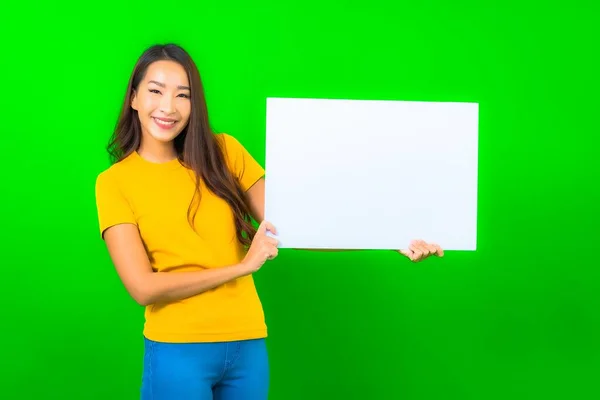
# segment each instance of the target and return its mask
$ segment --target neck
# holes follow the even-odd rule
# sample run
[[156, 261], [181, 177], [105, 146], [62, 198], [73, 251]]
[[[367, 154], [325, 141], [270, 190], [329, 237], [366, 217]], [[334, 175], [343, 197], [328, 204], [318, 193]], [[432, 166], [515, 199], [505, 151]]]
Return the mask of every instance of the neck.
[[158, 163], [163, 163], [168, 162], [174, 160], [177, 156], [173, 143], [169, 142], [165, 143], [152, 140], [145, 140], [144, 141], [145, 137], [141, 142], [140, 146], [137, 151], [140, 156], [147, 160], [151, 162]]

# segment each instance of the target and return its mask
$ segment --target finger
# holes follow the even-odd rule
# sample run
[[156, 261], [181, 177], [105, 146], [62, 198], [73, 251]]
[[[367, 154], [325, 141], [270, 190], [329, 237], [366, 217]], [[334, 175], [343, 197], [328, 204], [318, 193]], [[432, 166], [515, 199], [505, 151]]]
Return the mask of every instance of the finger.
[[426, 249], [423, 245], [424, 242], [421, 240], [413, 240], [411, 243], [410, 248], [414, 250], [412, 251], [418, 252], [421, 257], [425, 252], [426, 254]]
[[271, 260], [272, 260], [277, 257], [278, 253], [278, 251], [277, 249], [273, 249], [269, 251], [268, 259]]
[[430, 255], [436, 255], [440, 256], [444, 254], [440, 246], [434, 243], [431, 243], [431, 244], [423, 242], [423, 246], [427, 249], [427, 256]]
[[418, 243], [418, 244], [421, 248], [425, 250], [429, 253], [431, 250], [431, 249], [428, 243], [423, 240], [419, 240]]
[[413, 243], [414, 245], [421, 246], [426, 245], [426, 242], [425, 241], [421, 239], [416, 239], [418, 240], [414, 240]]
[[409, 258], [410, 259], [412, 259], [413, 253], [410, 249], [402, 249], [397, 251], [399, 252], [399, 253]]
[[417, 246], [413, 245], [408, 248], [411, 250], [413, 254], [412, 259], [413, 261], [420, 260], [423, 255], [423, 253]]
[[430, 254], [435, 255], [439, 255], [443, 254], [443, 251], [442, 251], [440, 246], [435, 243], [431, 243], [427, 245], [430, 251]]
[[434, 254], [436, 251], [437, 250], [433, 244], [425, 242], [423, 242], [422, 245], [427, 251], [428, 254]]
[[434, 249], [427, 244], [426, 244], [422, 246], [423, 249], [424, 257], [427, 257], [434, 253]]
[[423, 248], [423, 247], [416, 243], [409, 247], [415, 255], [417, 258], [421, 258], [425, 252]]
[[277, 248], [279, 241], [277, 239], [270, 237], [266, 237], [265, 239], [266, 243], [267, 243]]
[[424, 258], [426, 258], [432, 252], [426, 242], [419, 240], [415, 246], [417, 248], [418, 248], [421, 253], [421, 257]]
[[256, 233], [258, 235], [263, 235], [266, 233], [267, 227], [268, 222], [264, 221], [260, 223]]
[[271, 223], [267, 221], [263, 221], [263, 222], [265, 225], [266, 230], [267, 230], [276, 235], [277, 235], [277, 233], [276, 229]]
[[270, 260], [272, 255], [272, 253], [269, 249], [265, 249], [263, 252], [263, 259], [266, 260]]

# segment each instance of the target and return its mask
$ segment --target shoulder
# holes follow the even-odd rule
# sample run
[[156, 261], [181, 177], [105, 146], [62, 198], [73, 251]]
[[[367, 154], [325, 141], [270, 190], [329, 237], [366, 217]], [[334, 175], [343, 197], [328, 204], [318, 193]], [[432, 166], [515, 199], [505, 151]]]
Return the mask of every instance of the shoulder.
[[102, 171], [97, 175], [95, 185], [95, 193], [97, 201], [112, 196], [116, 193], [120, 192], [118, 181], [118, 168], [114, 168], [114, 165]]
[[244, 147], [243, 146], [238, 139], [231, 135], [227, 133], [217, 133], [214, 135], [218, 143], [224, 151], [229, 152], [235, 152]]
[[254, 157], [238, 139], [231, 135], [224, 133], [214, 134], [223, 151], [225, 160], [230, 169], [238, 178], [242, 184], [245, 191], [248, 188], [264, 175], [264, 169], [257, 161]]
[[233, 136], [229, 134], [225, 133], [216, 133], [215, 136], [217, 142], [219, 146], [222, 150], [224, 156], [228, 163], [233, 166], [240, 162], [244, 162], [247, 154], [247, 150], [239, 140]]
[[127, 176], [130, 175], [132, 167], [131, 164], [131, 157], [129, 156], [122, 160], [117, 162], [102, 170], [97, 174], [96, 179], [96, 190], [99, 190], [117, 187], [122, 179]]

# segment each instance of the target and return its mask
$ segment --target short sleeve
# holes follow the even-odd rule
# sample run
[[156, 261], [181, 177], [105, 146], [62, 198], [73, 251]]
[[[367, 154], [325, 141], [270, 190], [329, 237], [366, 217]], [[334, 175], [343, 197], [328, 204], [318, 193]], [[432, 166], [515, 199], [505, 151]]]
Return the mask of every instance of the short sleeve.
[[239, 141], [235, 138], [226, 134], [221, 134], [224, 141], [227, 159], [230, 167], [239, 180], [243, 190], [246, 191], [260, 179], [265, 175], [264, 169]]
[[123, 195], [120, 189], [115, 181], [108, 171], [104, 171], [103, 173], [99, 174], [96, 181], [95, 192], [100, 233], [103, 238], [105, 230], [115, 225], [125, 223], [137, 224], [133, 212], [127, 200]]

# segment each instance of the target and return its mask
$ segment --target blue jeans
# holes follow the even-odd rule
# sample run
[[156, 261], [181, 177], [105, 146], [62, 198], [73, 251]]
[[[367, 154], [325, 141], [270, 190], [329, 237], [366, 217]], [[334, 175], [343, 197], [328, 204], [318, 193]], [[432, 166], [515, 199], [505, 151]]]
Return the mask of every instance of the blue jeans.
[[165, 343], [152, 341], [144, 338], [145, 347], [141, 394], [141, 400], [264, 400], [268, 399], [269, 371], [266, 343], [264, 339], [211, 343]]

